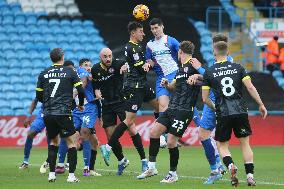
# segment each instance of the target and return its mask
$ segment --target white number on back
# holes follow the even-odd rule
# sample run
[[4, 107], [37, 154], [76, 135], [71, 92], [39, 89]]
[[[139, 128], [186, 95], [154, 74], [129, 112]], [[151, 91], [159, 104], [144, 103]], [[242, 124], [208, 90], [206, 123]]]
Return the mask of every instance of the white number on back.
[[50, 97], [54, 97], [58, 88], [58, 87], [60, 83], [60, 79], [49, 79], [49, 83], [55, 83], [54, 87], [50, 96]]
[[[233, 86], [233, 82], [232, 78], [228, 77], [224, 77], [221, 81], [221, 83], [223, 87], [222, 86], [222, 91], [225, 96], [232, 96], [235, 92], [235, 88]], [[229, 88], [229, 93], [228, 91]]]

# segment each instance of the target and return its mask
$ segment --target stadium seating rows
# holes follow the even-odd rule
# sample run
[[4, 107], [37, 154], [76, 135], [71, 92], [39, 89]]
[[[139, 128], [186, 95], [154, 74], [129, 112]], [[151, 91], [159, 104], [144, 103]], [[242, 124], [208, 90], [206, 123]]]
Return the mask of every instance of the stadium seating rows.
[[[22, 115], [26, 113], [31, 102], [35, 95], [35, 87], [38, 74], [45, 68], [50, 66], [49, 50], [60, 46], [65, 51], [65, 59], [72, 60], [76, 65], [79, 59], [84, 58], [90, 58], [95, 63], [99, 61], [98, 56], [99, 50], [105, 46], [103, 39], [100, 37], [99, 32], [92, 21], [88, 20], [75, 19], [71, 20], [65, 19], [60, 20], [52, 19], [51, 20], [39, 18], [43, 15], [47, 15], [48, 11], [44, 8], [42, 12], [35, 9], [37, 4], [48, 8], [46, 4], [65, 5], [74, 5], [74, 0], [0, 0], [0, 60], [1, 64], [0, 75], [0, 115]], [[23, 8], [28, 4], [32, 4], [33, 8], [29, 11]]]

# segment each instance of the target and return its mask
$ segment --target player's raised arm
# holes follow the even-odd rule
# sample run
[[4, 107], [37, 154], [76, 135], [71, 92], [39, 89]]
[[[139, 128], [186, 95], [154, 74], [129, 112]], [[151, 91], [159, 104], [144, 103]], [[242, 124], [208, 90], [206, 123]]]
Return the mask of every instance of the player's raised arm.
[[209, 97], [210, 89], [210, 84], [207, 73], [205, 71], [204, 78], [204, 82], [202, 88], [202, 97], [203, 103], [207, 104], [211, 109], [215, 110], [215, 105]]
[[152, 51], [148, 46], [148, 44], [146, 47], [146, 51], [145, 56], [146, 62], [143, 66], [144, 71], [148, 72], [154, 65], [154, 61], [152, 59]]
[[260, 113], [263, 119], [265, 119], [267, 115], [267, 111], [266, 108], [263, 103], [257, 90], [253, 84], [252, 84], [250, 76], [249, 76], [246, 74], [244, 68], [243, 71], [245, 73], [243, 79], [242, 77], [242, 81], [250, 95], [256, 102], [258, 104]]
[[161, 86], [165, 87], [166, 88], [171, 91], [174, 91], [176, 87], [176, 80], [174, 79], [170, 84], [167, 79], [163, 78], [161, 82]]
[[43, 77], [42, 73], [41, 73], [38, 78], [37, 86], [36, 91], [36, 98], [39, 100], [37, 101], [43, 102]]

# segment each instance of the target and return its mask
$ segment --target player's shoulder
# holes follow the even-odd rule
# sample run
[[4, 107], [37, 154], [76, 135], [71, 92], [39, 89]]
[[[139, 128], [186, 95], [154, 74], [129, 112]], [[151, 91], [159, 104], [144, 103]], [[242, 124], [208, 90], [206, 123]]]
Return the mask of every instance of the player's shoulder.
[[97, 62], [99, 63], [95, 63], [92, 67], [92, 70], [96, 70], [100, 69], [100, 62]]
[[167, 38], [168, 42], [179, 42], [176, 38], [171, 36], [167, 35]]

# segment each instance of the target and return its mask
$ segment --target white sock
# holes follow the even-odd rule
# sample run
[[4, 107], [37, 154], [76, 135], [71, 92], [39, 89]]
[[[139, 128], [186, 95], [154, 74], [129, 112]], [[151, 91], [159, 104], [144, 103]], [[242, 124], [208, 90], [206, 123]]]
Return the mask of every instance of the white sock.
[[84, 166], [84, 169], [89, 169], [89, 166]]
[[254, 177], [252, 173], [248, 173], [247, 176], [247, 178], [252, 178], [253, 180]]
[[125, 160], [125, 156], [122, 160], [118, 161], [118, 164], [121, 165]]
[[64, 167], [64, 163], [58, 163], [57, 166], [62, 167]]
[[233, 165], [233, 163], [231, 163], [231, 165], [230, 163], [228, 167], [229, 169], [230, 171]]
[[140, 161], [147, 161], [147, 159], [143, 159]]
[[24, 162], [23, 163], [28, 164], [30, 163], [26, 161], [22, 161]]
[[156, 162], [148, 162], [148, 165], [149, 169], [156, 169]]
[[178, 176], [177, 175], [176, 171], [169, 171], [170, 174], [174, 176]]
[[50, 176], [55, 177], [55, 172], [49, 172], [49, 177], [52, 177]]
[[74, 173], [69, 173], [69, 176], [67, 177], [75, 177]]
[[111, 151], [112, 147], [110, 145], [106, 144], [106, 149], [109, 151]]

